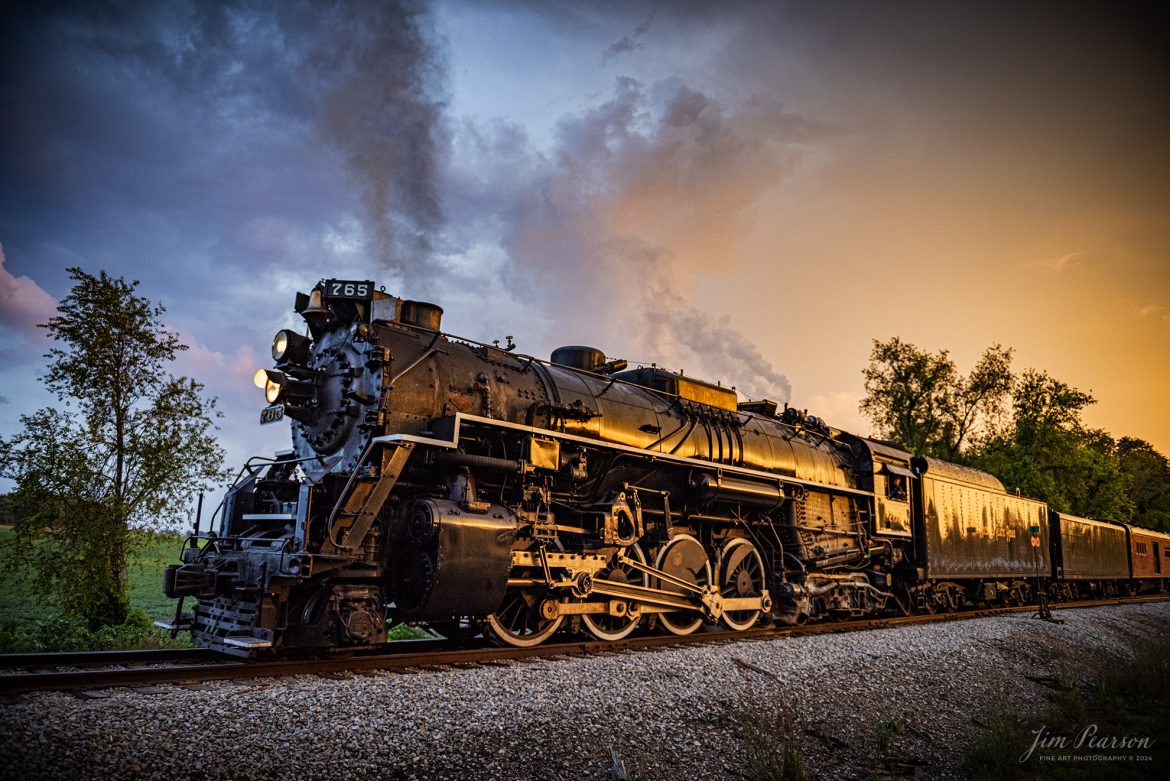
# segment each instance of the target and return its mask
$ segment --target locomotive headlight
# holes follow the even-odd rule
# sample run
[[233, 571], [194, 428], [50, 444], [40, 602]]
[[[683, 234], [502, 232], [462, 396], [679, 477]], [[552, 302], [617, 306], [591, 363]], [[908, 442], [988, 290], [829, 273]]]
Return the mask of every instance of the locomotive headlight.
[[264, 390], [266, 402], [273, 405], [279, 401], [288, 383], [287, 377], [280, 371], [260, 369], [254, 377], [254, 383]]
[[276, 334], [273, 340], [271, 350], [273, 359], [279, 364], [293, 364], [303, 366], [308, 363], [311, 342], [309, 338], [288, 329], [283, 329]]
[[287, 350], [288, 344], [287, 331], [281, 330], [275, 337], [272, 344], [272, 354], [274, 359], [281, 360]]
[[300, 379], [295, 376], [290, 376], [283, 371], [267, 369], [257, 373], [257, 385], [262, 378], [266, 402], [270, 404], [282, 403], [300, 408], [313, 404], [315, 400], [316, 390], [315, 380], [309, 379]]

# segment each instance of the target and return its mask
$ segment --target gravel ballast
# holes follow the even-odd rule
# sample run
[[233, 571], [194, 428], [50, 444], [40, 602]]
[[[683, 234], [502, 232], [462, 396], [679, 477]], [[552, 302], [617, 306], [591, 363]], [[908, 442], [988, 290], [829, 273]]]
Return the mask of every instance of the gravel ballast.
[[1044, 706], [1047, 676], [1073, 685], [1085, 680], [1103, 657], [1127, 658], [1135, 641], [1170, 631], [1170, 602], [1056, 611], [1066, 624], [1045, 623], [1023, 614], [880, 630], [603, 655], [589, 658], [535, 660], [506, 665], [327, 678], [311, 677], [153, 687], [146, 693], [120, 688], [97, 700], [64, 693], [32, 694], [4, 704], [0, 720], [0, 777], [32, 779], [181, 778], [415, 779], [610, 779], [612, 750], [642, 778], [735, 778], [743, 766], [742, 717], [754, 714], [767, 720], [781, 706], [791, 707], [811, 778], [869, 778], [887, 754], [922, 777], [962, 777], [963, 748], [987, 714], [1005, 708], [1025, 714]]

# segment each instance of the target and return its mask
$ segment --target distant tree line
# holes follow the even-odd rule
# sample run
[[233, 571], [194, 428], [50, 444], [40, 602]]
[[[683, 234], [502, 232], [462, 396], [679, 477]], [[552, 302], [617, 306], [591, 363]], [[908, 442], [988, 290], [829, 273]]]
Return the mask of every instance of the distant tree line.
[[874, 425], [877, 437], [889, 440], [916, 454], [935, 457], [985, 470], [999, 478], [1008, 490], [1046, 501], [1053, 509], [1082, 516], [1129, 523], [1153, 529], [1170, 531], [1170, 462], [1147, 441], [1131, 437], [1113, 438], [1107, 431], [1085, 427], [1081, 412], [1096, 401], [1091, 395], [1036, 369], [1012, 371], [1012, 350], [998, 345], [989, 346], [969, 374], [961, 374], [946, 350], [933, 354], [895, 337], [885, 342], [875, 340], [869, 363], [863, 371], [866, 394], [859, 407]]

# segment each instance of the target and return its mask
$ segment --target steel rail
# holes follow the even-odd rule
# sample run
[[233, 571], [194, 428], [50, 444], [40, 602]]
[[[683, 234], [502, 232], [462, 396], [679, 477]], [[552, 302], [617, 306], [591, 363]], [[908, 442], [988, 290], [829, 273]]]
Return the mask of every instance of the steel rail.
[[119, 650], [101, 651], [24, 653], [0, 654], [0, 669], [36, 668], [49, 667], [118, 665], [129, 664], [137, 665], [170, 662], [186, 662], [209, 661], [223, 657], [210, 649], [202, 648], [179, 648], [174, 649]]
[[[1038, 611], [1036, 604], [943, 613], [852, 620], [734, 631], [713, 629], [683, 636], [667, 635], [635, 636], [618, 641], [586, 640], [544, 644], [529, 648], [468, 646], [451, 641], [409, 640], [388, 643], [389, 651], [335, 658], [238, 661], [225, 660], [218, 663], [183, 666], [85, 670], [0, 675], [0, 696], [48, 690], [85, 690], [118, 687], [138, 687], [165, 683], [184, 684], [215, 680], [236, 680], [318, 674], [357, 673], [480, 664], [536, 658], [591, 655], [601, 653], [835, 633], [899, 627], [911, 624], [946, 622]], [[1072, 602], [1051, 605], [1053, 611], [1153, 602], [1170, 601], [1170, 594], [1141, 597]], [[49, 654], [23, 656], [54, 657]]]

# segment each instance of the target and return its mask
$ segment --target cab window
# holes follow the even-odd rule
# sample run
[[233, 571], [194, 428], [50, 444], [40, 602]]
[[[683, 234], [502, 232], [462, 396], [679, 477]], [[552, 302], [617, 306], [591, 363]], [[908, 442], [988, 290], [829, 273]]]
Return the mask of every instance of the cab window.
[[907, 482], [904, 476], [896, 474], [888, 474], [886, 480], [886, 492], [887, 498], [897, 501], [907, 501]]

